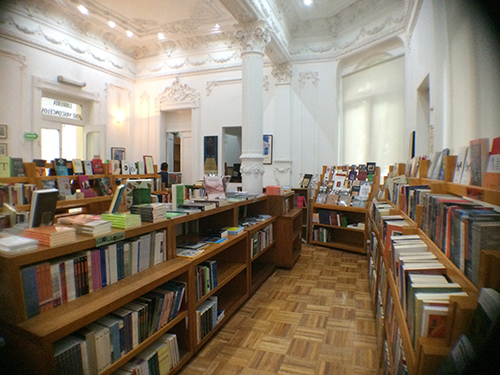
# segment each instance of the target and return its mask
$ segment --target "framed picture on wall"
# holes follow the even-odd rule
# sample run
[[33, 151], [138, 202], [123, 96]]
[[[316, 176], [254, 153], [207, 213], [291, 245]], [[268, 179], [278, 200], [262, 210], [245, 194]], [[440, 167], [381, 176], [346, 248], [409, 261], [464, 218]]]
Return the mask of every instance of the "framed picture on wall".
[[7, 156], [8, 156], [8, 147], [7, 143], [0, 143], [0, 157]]
[[126, 152], [125, 148], [119, 147], [112, 147], [111, 150], [111, 159], [113, 160], [117, 160], [121, 161], [126, 159]]
[[153, 157], [149, 155], [144, 155], [143, 157], [145, 169], [145, 173], [148, 174], [155, 174], [154, 167]]
[[0, 139], [7, 139], [7, 136], [8, 126], [4, 124], [0, 124]]
[[217, 136], [204, 136], [204, 173], [208, 175], [211, 174], [218, 174], [217, 147]]
[[272, 160], [273, 142], [273, 136], [271, 135], [263, 135], [263, 153], [264, 157], [263, 164], [272, 164]]

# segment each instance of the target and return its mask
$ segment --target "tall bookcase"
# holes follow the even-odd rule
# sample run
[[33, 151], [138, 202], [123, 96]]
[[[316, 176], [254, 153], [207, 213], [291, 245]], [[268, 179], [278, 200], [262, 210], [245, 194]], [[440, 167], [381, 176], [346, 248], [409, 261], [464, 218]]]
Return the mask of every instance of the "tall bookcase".
[[[337, 249], [355, 252], [362, 254], [366, 254], [366, 246], [368, 237], [368, 233], [366, 229], [367, 215], [367, 208], [361, 207], [346, 206], [320, 203], [316, 203], [319, 187], [315, 193], [311, 207], [311, 219], [309, 221], [310, 227], [309, 231], [310, 243]], [[330, 215], [334, 215], [339, 218], [336, 224], [324, 224], [319, 222], [315, 222], [312, 218], [316, 213], [318, 216], [321, 212], [326, 212]], [[379, 168], [377, 167], [375, 173], [370, 195], [367, 201], [367, 207], [373, 197], [378, 188], [379, 182]], [[344, 226], [340, 223], [341, 217], [345, 218], [347, 224], [357, 224], [362, 223], [363, 227], [356, 227]], [[315, 239], [314, 234], [315, 229], [326, 234], [323, 238]], [[320, 181], [323, 181], [328, 166], [323, 166], [323, 171], [321, 175]]]
[[[5, 345], [0, 350], [0, 357], [16, 359], [10, 362], [15, 368], [15, 374], [55, 374], [54, 342], [63, 338], [150, 291], [171, 280], [180, 280], [187, 284], [187, 304], [173, 320], [100, 372], [99, 375], [107, 375], [116, 370], [167, 332], [177, 333], [181, 357], [180, 362], [170, 371], [173, 375], [194, 355], [264, 281], [275, 269], [276, 245], [275, 237], [253, 258], [250, 246], [250, 235], [266, 228], [274, 234], [277, 217], [273, 216], [237, 235], [229, 235], [227, 240], [219, 244], [211, 244], [199, 257], [192, 259], [176, 257], [176, 245], [182, 242], [199, 240], [204, 230], [216, 229], [226, 226], [236, 226], [241, 215], [268, 214], [268, 197], [264, 196], [258, 199], [234, 203], [211, 210], [154, 223], [144, 223], [139, 227], [123, 231], [113, 230], [113, 235], [126, 240], [139, 237], [155, 231], [165, 231], [167, 247], [167, 260], [41, 314], [28, 319], [25, 311], [21, 270], [26, 266], [54, 260], [96, 248], [98, 239], [78, 235], [75, 243], [52, 247], [40, 246], [35, 250], [11, 254], [0, 253], [0, 298], [2, 302], [0, 309], [0, 334], [5, 340]], [[201, 341], [197, 340], [196, 310], [207, 298], [217, 297], [219, 308], [225, 310], [224, 317]], [[206, 261], [216, 261], [218, 285], [201, 298], [196, 298], [195, 277], [195, 267]]]
[[[446, 268], [446, 274], [452, 282], [458, 283], [468, 296], [461, 297], [455, 296], [450, 298], [450, 306], [447, 319], [447, 333], [445, 338], [436, 338], [420, 337], [415, 348], [410, 334], [405, 313], [401, 302], [393, 271], [389, 259], [385, 259], [383, 255], [384, 241], [380, 225], [375, 219], [372, 206], [368, 215], [368, 230], [371, 244], [369, 248], [370, 266], [370, 278], [372, 297], [378, 325], [377, 331], [379, 347], [381, 351], [381, 367], [388, 361], [389, 365], [389, 373], [393, 373], [395, 369], [390, 367], [398, 354], [393, 352], [391, 348], [396, 347], [403, 350], [409, 375], [423, 375], [436, 373], [444, 359], [448, 354], [460, 335], [468, 330], [477, 305], [478, 287], [471, 282], [429, 237], [420, 227], [422, 216], [422, 206], [417, 206], [415, 220], [410, 219], [402, 209], [404, 204], [397, 205], [387, 200], [388, 195], [386, 191], [385, 196], [385, 202], [392, 204], [393, 209], [389, 211], [389, 215], [401, 215], [410, 225], [402, 229], [404, 234], [416, 234], [426, 243], [428, 248]], [[429, 185], [432, 193], [447, 194], [454, 194], [458, 196], [480, 196], [484, 202], [496, 205], [500, 205], [500, 191], [489, 190], [480, 187], [456, 184], [452, 184], [456, 156], [446, 156], [445, 161], [445, 180], [439, 181], [418, 177], [409, 179], [410, 185]], [[429, 161], [424, 160], [420, 167], [420, 176], [426, 176], [429, 165]], [[397, 166], [398, 173], [404, 174], [404, 163]], [[400, 343], [391, 342], [396, 336], [400, 338]], [[492, 257], [498, 267], [499, 257]], [[486, 283], [480, 286], [489, 287], [495, 286]], [[488, 253], [487, 249], [483, 249], [483, 253]], [[395, 334], [398, 330], [400, 335]]]

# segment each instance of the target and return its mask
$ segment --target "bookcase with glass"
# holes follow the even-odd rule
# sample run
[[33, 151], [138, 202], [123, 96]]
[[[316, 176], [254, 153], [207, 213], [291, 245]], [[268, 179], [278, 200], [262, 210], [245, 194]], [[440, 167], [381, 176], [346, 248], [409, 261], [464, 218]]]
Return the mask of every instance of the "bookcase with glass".
[[366, 246], [367, 234], [365, 226], [367, 207], [378, 187], [379, 181], [379, 169], [373, 162], [356, 167], [345, 166], [333, 167], [324, 166], [319, 185], [312, 203], [310, 226], [310, 242], [318, 245], [366, 254]]
[[[406, 371], [410, 374], [424, 374], [437, 373], [442, 366], [455, 366], [456, 353], [460, 352], [465, 367], [471, 353], [470, 347], [477, 351], [485, 349], [477, 344], [477, 330], [483, 338], [489, 336], [490, 327], [498, 324], [498, 317], [494, 313], [486, 323], [476, 323], [477, 316], [500, 306], [500, 289], [494, 269], [498, 266], [500, 215], [497, 211], [500, 198], [500, 191], [472, 185], [453, 183], [457, 156], [446, 155], [443, 159], [442, 180], [427, 178], [431, 161], [422, 159], [418, 173], [411, 177], [405, 164], [398, 164], [385, 180], [384, 188], [369, 210], [368, 226], [370, 237], [370, 280], [373, 303], [378, 323], [378, 343], [381, 354], [380, 366], [385, 373], [400, 374]], [[453, 373], [460, 373], [456, 367]]]

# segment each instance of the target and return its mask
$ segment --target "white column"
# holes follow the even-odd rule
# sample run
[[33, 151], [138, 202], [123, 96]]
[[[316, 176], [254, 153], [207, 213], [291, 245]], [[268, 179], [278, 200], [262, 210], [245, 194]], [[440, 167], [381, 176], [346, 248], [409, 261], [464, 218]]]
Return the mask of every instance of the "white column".
[[255, 24], [249, 25], [243, 30], [236, 31], [236, 37], [240, 40], [242, 49], [242, 117], [242, 142], [241, 169], [243, 190], [251, 194], [262, 194], [263, 176], [264, 171], [263, 162], [263, 64], [264, 49], [270, 40], [270, 34], [264, 24], [259, 22]]
[[291, 78], [292, 70], [291, 65], [288, 63], [278, 65], [273, 68], [272, 73], [276, 81], [276, 85], [275, 104], [276, 102], [274, 124], [275, 133], [273, 141], [274, 145], [274, 173], [275, 179], [280, 186], [292, 186], [297, 184], [290, 179], [292, 170], [291, 151], [291, 136], [292, 132], [291, 125]]

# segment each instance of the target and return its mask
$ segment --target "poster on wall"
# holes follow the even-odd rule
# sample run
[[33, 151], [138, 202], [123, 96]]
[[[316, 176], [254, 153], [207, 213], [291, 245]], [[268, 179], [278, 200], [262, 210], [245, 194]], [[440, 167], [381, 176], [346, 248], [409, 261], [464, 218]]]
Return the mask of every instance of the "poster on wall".
[[217, 136], [204, 136], [204, 174], [218, 174], [217, 151]]
[[272, 164], [272, 148], [273, 136], [271, 135], [263, 135], [263, 153], [264, 157], [263, 164]]

